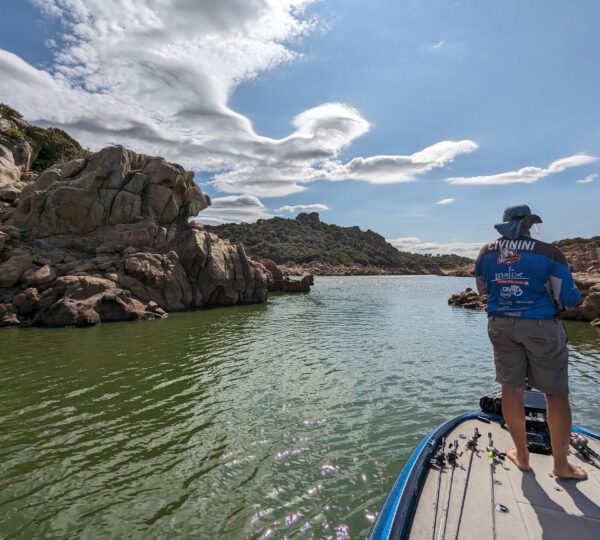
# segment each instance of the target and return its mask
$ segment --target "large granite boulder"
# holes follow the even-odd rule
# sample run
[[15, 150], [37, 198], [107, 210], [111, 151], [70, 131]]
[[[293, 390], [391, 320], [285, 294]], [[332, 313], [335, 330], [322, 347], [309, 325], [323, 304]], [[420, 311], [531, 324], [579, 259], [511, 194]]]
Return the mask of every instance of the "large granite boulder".
[[267, 281], [270, 275], [263, 265], [248, 259], [242, 246], [235, 246], [204, 230], [202, 226], [188, 221], [211, 203], [194, 182], [192, 173], [161, 158], [137, 154], [120, 146], [106, 148], [93, 155], [53, 165], [20, 189], [10, 207], [0, 211], [0, 326], [31, 325], [59, 326], [95, 324], [102, 321], [133, 320], [161, 317], [168, 312], [194, 308], [264, 302], [267, 296]]
[[16, 284], [26, 271], [30, 270], [34, 259], [28, 254], [24, 253], [20, 253], [12, 256], [0, 264], [0, 288], [8, 288], [13, 286]]
[[137, 154], [120, 146], [106, 148], [86, 159], [79, 159], [55, 166], [41, 174], [19, 200], [15, 211], [6, 223], [22, 229], [30, 239], [61, 235], [87, 235], [104, 228], [145, 222], [150, 225], [166, 227], [186, 225], [189, 218], [195, 216], [208, 205], [209, 201], [193, 181], [193, 174], [174, 164], [168, 163], [164, 159]]
[[592, 321], [600, 317], [600, 292], [590, 291], [585, 297], [582, 303], [579, 307], [579, 309], [583, 317], [587, 320]]
[[131, 293], [115, 286], [112, 281], [92, 276], [65, 276], [56, 280], [52, 287], [46, 290], [42, 295], [38, 303], [39, 309], [35, 316], [35, 323], [47, 326], [60, 326], [71, 325], [84, 326], [93, 325], [103, 321], [137, 320], [147, 318], [152, 318], [153, 314], [147, 312], [143, 303], [133, 297]]
[[21, 181], [21, 177], [23, 166], [18, 164], [15, 160], [12, 150], [0, 143], [0, 201], [12, 203], [16, 200], [26, 184]]
[[16, 164], [11, 150], [6, 146], [0, 143], [0, 187], [20, 181], [21, 172], [20, 168]]
[[193, 292], [193, 307], [205, 305], [232, 305], [259, 302], [265, 302], [267, 295], [267, 273], [262, 265], [249, 259], [241, 245], [233, 245], [204, 230], [201, 226], [195, 224], [179, 236], [176, 245], [180, 261], [188, 276]]

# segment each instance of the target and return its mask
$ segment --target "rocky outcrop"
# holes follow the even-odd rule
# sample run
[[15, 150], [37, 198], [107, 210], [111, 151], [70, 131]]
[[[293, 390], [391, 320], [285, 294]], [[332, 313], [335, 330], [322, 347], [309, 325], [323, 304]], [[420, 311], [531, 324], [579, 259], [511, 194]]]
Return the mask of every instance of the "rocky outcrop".
[[[330, 264], [317, 261], [301, 264], [283, 264], [279, 265], [282, 270], [286, 275], [291, 276], [302, 277], [306, 275], [321, 276], [362, 276], [407, 275], [407, 271], [403, 268], [391, 267], [379, 267], [371, 265], [364, 266], [355, 264]], [[438, 273], [442, 274], [441, 269]]]
[[463, 292], [452, 295], [448, 302], [449, 305], [451, 305], [468, 309], [479, 309], [481, 310], [486, 309], [487, 299], [485, 295], [479, 295], [477, 292], [470, 288], [466, 288]]
[[575, 238], [562, 240], [554, 243], [559, 247], [566, 257], [573, 272], [580, 274], [584, 274], [600, 276], [600, 236], [596, 236], [591, 238]]
[[[559, 316], [561, 319], [568, 320], [589, 321], [594, 326], [600, 328], [600, 276], [596, 275], [579, 274], [575, 274], [575, 279], [577, 286], [581, 292], [581, 302], [576, 308], [568, 308], [562, 311]], [[487, 299], [485, 295], [480, 295], [469, 287], [462, 292], [454, 295], [448, 300], [448, 304], [453, 306], [470, 309], [478, 309], [485, 310], [487, 305]]]
[[292, 279], [288, 277], [282, 281], [276, 284], [276, 291], [288, 293], [305, 292], [309, 292], [311, 288], [314, 283], [314, 277], [312, 274], [308, 274], [299, 279]]
[[[161, 158], [137, 154], [117, 145], [91, 155], [51, 166], [31, 182], [25, 183], [4, 209], [0, 207], [0, 326], [37, 325], [52, 326], [89, 325], [104, 321], [133, 320], [161, 317], [171, 311], [205, 307], [264, 302], [267, 296], [267, 281], [273, 277], [264, 266], [248, 258], [243, 248], [221, 239], [189, 220], [211, 203], [194, 182], [192, 173]], [[6, 177], [17, 175], [14, 157], [0, 167]]]
[[566, 309], [562, 318], [576, 320], [590, 321], [593, 323], [594, 320], [600, 318], [600, 275], [575, 274], [575, 280], [577, 285], [581, 292], [582, 300], [577, 308]]
[[14, 203], [28, 183], [36, 179], [37, 175], [51, 163], [62, 163], [71, 159], [79, 153], [86, 153], [79, 144], [62, 131], [54, 128], [45, 129], [34, 126], [25, 121], [19, 113], [6, 105], [0, 102], [0, 210]]
[[22, 166], [16, 164], [12, 150], [8, 147], [0, 143], [0, 202], [11, 203], [15, 201], [26, 184], [20, 181], [24, 170]]
[[280, 267], [273, 261], [269, 259], [260, 259], [260, 262], [268, 272], [268, 290], [271, 292], [285, 292], [289, 293], [300, 292], [309, 292], [311, 287], [314, 283], [314, 275], [305, 273], [301, 274], [301, 279], [293, 279]]

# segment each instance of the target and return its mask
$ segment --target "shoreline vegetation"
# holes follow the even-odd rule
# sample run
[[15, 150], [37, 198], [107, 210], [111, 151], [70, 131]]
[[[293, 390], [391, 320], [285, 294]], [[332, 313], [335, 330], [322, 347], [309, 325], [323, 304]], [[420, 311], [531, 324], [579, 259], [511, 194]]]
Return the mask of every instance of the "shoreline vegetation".
[[[162, 158], [138, 154], [121, 146], [108, 147], [94, 153], [84, 148], [61, 129], [33, 127], [13, 108], [0, 103], [0, 326], [85, 326], [104, 322], [161, 318], [171, 312], [210, 307], [239, 305], [265, 302], [269, 292], [307, 292], [316, 276], [411, 275], [472, 276], [473, 260], [456, 255], [424, 255], [401, 252], [374, 231], [323, 223], [317, 213], [302, 213], [293, 219], [275, 218], [250, 223], [203, 226], [193, 219], [212, 202], [194, 181], [194, 174]], [[558, 244], [574, 262], [598, 267], [599, 237], [590, 240], [564, 241]], [[586, 301], [600, 296], [593, 285]], [[595, 241], [595, 250], [580, 247]]]
[[467, 275], [473, 259], [455, 255], [425, 255], [399, 251], [379, 234], [371, 230], [362, 231], [358, 226], [344, 227], [322, 222], [318, 213], [299, 213], [294, 219], [277, 217], [259, 220], [254, 223], [233, 223], [206, 227], [206, 229], [231, 242], [243, 244], [249, 256], [259, 259], [271, 259], [291, 275], [300, 275], [306, 272], [317, 275]]
[[335, 276], [339, 277], [348, 276], [368, 276], [431, 275], [454, 277], [471, 277], [473, 274], [469, 264], [467, 265], [448, 270], [442, 269], [436, 272], [409, 272], [396, 268], [391, 268], [370, 266], [348, 265], [333, 265], [317, 262], [300, 265], [279, 265], [287, 276], [299, 276], [309, 273], [315, 276]]

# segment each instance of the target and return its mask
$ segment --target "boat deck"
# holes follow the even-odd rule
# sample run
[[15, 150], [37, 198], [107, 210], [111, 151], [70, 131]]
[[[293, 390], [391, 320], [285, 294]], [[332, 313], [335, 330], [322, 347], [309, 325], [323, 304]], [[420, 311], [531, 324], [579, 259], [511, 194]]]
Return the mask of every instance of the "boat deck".
[[[436, 465], [430, 468], [414, 518], [409, 539], [418, 540], [430, 538], [437, 540], [458, 538], [468, 540], [483, 538], [563, 540], [567, 538], [591, 539], [600, 537], [600, 470], [585, 462], [571, 447], [569, 460], [584, 467], [588, 474], [588, 481], [558, 480], [552, 476], [552, 456], [530, 454], [532, 471], [522, 472], [508, 459], [494, 459], [494, 504], [506, 507], [506, 512], [495, 510], [492, 514], [492, 486], [490, 460], [486, 452], [489, 431], [496, 447], [500, 453], [513, 446], [508, 431], [495, 422], [489, 424], [479, 420], [467, 420], [454, 429], [446, 438], [447, 443], [457, 440], [462, 453], [452, 475], [452, 467], [446, 462], [442, 470], [437, 515], [434, 530], [435, 502], [440, 472]], [[473, 457], [469, 480], [465, 492], [465, 485], [471, 452], [464, 447], [467, 441], [473, 434], [476, 426], [482, 434]], [[600, 442], [589, 439], [589, 447], [600, 453]], [[462, 517], [458, 526], [463, 493], [465, 493]]]

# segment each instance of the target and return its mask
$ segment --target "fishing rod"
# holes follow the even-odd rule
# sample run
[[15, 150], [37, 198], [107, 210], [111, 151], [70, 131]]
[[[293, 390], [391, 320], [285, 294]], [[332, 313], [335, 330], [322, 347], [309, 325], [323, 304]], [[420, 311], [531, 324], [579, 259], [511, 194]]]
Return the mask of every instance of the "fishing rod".
[[457, 460], [460, 455], [458, 451], [458, 442], [456, 439], [453, 446], [451, 442], [447, 456], [448, 461], [451, 466], [451, 472], [447, 497], [446, 504], [442, 517], [443, 523], [443, 528], [440, 526], [439, 540], [444, 540], [446, 532], [450, 502], [453, 484], [453, 478]]
[[466, 446], [467, 449], [470, 450], [470, 456], [467, 471], [464, 489], [458, 518], [456, 531], [455, 535], [454, 540], [458, 539], [460, 528], [464, 507], [468, 485], [472, 466], [473, 457], [477, 450], [477, 441], [481, 435], [477, 427], [474, 427], [474, 435], [467, 441]]
[[491, 431], [488, 434], [488, 439], [487, 454], [490, 459], [490, 467], [491, 489], [491, 501], [492, 523], [492, 539], [495, 540], [496, 538], [495, 502], [495, 491], [494, 487], [495, 481], [494, 476], [495, 468], [494, 461], [497, 451], [494, 446]]
[[438, 450], [434, 456], [431, 462], [432, 465], [437, 465], [439, 471], [438, 476], [437, 489], [435, 505], [435, 511], [433, 523], [432, 540], [435, 540], [435, 534], [437, 518], [438, 510], [441, 481], [445, 460], [445, 438], [442, 438], [440, 446]]

